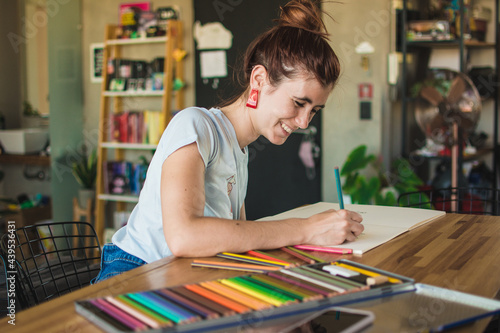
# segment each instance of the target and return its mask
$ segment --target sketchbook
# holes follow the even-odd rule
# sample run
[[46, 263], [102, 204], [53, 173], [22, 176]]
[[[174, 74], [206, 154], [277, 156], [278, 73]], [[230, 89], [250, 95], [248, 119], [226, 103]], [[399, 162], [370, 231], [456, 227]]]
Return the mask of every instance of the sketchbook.
[[[335, 247], [342, 248], [347, 248], [360, 251], [365, 252], [385, 243], [401, 234], [435, 220], [445, 215], [445, 211], [402, 207], [352, 204], [348, 204], [343, 207], [347, 210], [355, 211], [362, 215], [363, 219], [364, 231], [355, 242], [346, 242], [340, 245], [335, 245]], [[318, 213], [331, 209], [339, 210], [339, 204], [335, 203], [321, 202], [304, 206], [275, 215], [259, 219], [259, 221], [267, 221], [284, 219], [289, 218], [306, 218]]]

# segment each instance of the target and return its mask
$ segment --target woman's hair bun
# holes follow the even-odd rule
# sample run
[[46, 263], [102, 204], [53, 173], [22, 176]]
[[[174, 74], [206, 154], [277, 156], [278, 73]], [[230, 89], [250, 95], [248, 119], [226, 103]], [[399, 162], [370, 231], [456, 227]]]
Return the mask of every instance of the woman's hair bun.
[[282, 7], [281, 8], [281, 14], [278, 20], [278, 26], [287, 27], [291, 27], [301, 29], [324, 36], [328, 35], [327, 31], [321, 16], [321, 12], [318, 5], [313, 0], [292, 0]]

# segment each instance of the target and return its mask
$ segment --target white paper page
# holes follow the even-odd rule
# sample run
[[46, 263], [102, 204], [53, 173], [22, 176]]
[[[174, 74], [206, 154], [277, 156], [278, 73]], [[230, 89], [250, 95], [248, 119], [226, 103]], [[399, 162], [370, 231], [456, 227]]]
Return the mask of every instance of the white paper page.
[[440, 211], [427, 209], [400, 207], [387, 206], [365, 205], [351, 205], [345, 205], [345, 209], [358, 212], [364, 217], [363, 224], [374, 224], [382, 226], [399, 227], [409, 230], [420, 223], [429, 221], [446, 214], [444, 211]]
[[345, 248], [362, 251], [363, 253], [384, 243], [398, 236], [403, 233], [407, 232], [407, 230], [403, 228], [389, 228], [385, 226], [371, 225], [366, 225], [364, 230], [362, 234], [353, 242], [346, 242], [340, 245], [336, 245], [332, 247], [339, 248]]
[[[446, 214], [444, 211], [439, 211], [435, 210], [401, 207], [388, 206], [366, 205], [351, 204], [345, 205], [345, 209], [360, 213], [363, 217], [363, 225], [377, 225], [401, 228], [409, 230], [414, 226], [419, 223], [437, 218]], [[290, 210], [276, 215], [259, 219], [262, 221], [266, 221], [289, 218], [293, 217], [298, 218], [306, 218], [318, 213], [331, 209], [339, 210], [339, 203], [318, 202], [314, 204], [309, 205]]]
[[[360, 205], [353, 204], [349, 205], [345, 205], [345, 209], [358, 212], [363, 216], [363, 224], [365, 229], [355, 242], [351, 242], [340, 245], [335, 245], [335, 247], [349, 248], [365, 252], [388, 241], [397, 236], [413, 228], [431, 221], [446, 214], [442, 211], [423, 209], [400, 207], [369, 205]], [[331, 209], [339, 210], [339, 204], [335, 203], [319, 202], [318, 203], [301, 207], [282, 213], [272, 216], [259, 219], [259, 221], [267, 221], [291, 218], [306, 218], [318, 213]]]

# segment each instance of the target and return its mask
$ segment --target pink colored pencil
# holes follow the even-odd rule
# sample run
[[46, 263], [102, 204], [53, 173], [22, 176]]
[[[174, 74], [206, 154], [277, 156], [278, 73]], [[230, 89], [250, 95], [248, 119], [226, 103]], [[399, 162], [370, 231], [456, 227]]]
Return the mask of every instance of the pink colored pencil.
[[134, 330], [142, 330], [147, 329], [146, 325], [140, 321], [115, 307], [109, 303], [101, 299], [94, 299], [90, 301], [91, 303], [105, 313], [110, 316], [117, 320], [126, 326], [131, 328]]
[[127, 313], [138, 320], [148, 325], [153, 328], [160, 328], [160, 324], [146, 315], [126, 304], [112, 297], [106, 297], [106, 300], [113, 305], [118, 308]]
[[362, 254], [362, 250], [356, 250], [345, 248], [326, 247], [311, 245], [295, 245], [294, 247], [298, 249], [312, 251], [324, 252], [328, 253], [341, 254]]

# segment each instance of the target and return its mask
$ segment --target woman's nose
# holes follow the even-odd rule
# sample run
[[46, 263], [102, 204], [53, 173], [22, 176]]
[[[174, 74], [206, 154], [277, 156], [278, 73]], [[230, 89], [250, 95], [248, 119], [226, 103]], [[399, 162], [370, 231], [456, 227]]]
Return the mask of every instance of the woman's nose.
[[304, 111], [299, 113], [296, 118], [296, 122], [299, 128], [304, 129], [308, 127], [310, 119], [309, 116], [309, 111], [308, 113], [305, 109]]

